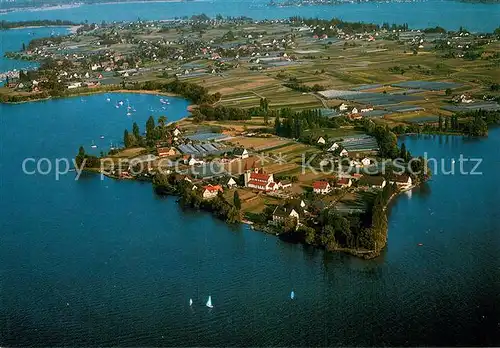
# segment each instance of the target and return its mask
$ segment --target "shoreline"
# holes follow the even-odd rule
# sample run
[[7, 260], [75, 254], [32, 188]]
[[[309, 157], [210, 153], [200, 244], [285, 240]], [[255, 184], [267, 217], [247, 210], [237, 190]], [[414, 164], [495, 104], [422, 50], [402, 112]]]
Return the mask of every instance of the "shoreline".
[[35, 25], [31, 26], [22, 26], [14, 27], [6, 29], [4, 30], [13, 30], [32, 29], [51, 28], [68, 28], [68, 31], [70, 31], [70, 33], [76, 33], [76, 30], [82, 25], [45, 25], [47, 26], [41, 25]]
[[[181, 98], [188, 100], [190, 100], [180, 95], [174, 93], [158, 91], [150, 90], [138, 90], [116, 89], [109, 90], [96, 90], [84, 91], [77, 93], [69, 95], [53, 97], [54, 96], [50, 96], [42, 98], [36, 98], [24, 100], [13, 102], [7, 102], [1, 101], [0, 104], [10, 105], [14, 105], [33, 102], [47, 101], [52, 99], [56, 100], [57, 99], [71, 98], [75, 97], [101, 94], [112, 93], [123, 93], [140, 94], [157, 95]], [[188, 106], [189, 110], [194, 107], [194, 103]]]
[[[336, 253], [338, 252], [350, 255], [365, 260], [371, 260], [380, 256], [382, 252], [387, 246], [387, 242], [380, 250], [352, 249], [354, 248], [340, 247], [332, 250], [316, 245], [311, 245], [315, 248], [319, 248], [326, 252]], [[280, 236], [276, 231], [275, 227], [259, 224], [242, 216], [242, 218], [237, 223], [243, 226], [248, 226], [249, 229], [278, 237]], [[121, 180], [138, 182], [147, 181], [151, 183], [153, 190], [155, 190], [152, 179], [142, 180], [132, 177], [128, 178], [124, 178], [108, 173], [97, 168], [85, 168], [84, 171], [105, 176], [111, 179], [121, 181]], [[410, 191], [428, 181], [429, 177], [424, 180], [417, 182], [406, 188], [393, 193], [389, 198], [383, 208], [388, 220], [390, 218], [386, 211], [391, 203], [392, 204], [395, 199], [404, 193]], [[202, 209], [198, 208], [198, 211], [209, 213], [213, 219], [217, 217], [209, 210]], [[173, 192], [169, 193], [160, 193], [163, 195], [168, 196], [181, 197], [176, 193]], [[168, 125], [174, 124], [187, 118], [183, 118], [179, 120], [170, 122], [169, 121]], [[388, 240], [388, 226], [387, 228], [386, 235]], [[300, 244], [307, 245], [306, 243], [300, 242]]]

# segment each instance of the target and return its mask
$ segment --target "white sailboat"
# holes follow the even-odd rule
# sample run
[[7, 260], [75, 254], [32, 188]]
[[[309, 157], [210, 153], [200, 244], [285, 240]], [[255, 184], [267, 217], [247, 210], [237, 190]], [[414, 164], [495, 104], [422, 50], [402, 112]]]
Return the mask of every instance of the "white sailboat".
[[207, 307], [212, 308], [213, 308], [212, 302], [211, 299], [211, 295], [210, 297], [209, 295], [208, 300], [206, 304]]
[[292, 290], [290, 294], [291, 301], [292, 300], [293, 300], [295, 296], [295, 294], [293, 290]]
[[97, 145], [95, 145], [94, 141], [92, 141], [91, 148], [94, 148], [92, 149], [97, 148]]
[[192, 306], [193, 302], [191, 298], [189, 300], [189, 305]]

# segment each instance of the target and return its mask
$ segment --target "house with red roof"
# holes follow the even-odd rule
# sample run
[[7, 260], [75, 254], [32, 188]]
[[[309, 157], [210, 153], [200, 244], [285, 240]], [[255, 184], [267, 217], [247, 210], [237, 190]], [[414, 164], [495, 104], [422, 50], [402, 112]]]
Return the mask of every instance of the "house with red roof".
[[408, 189], [412, 186], [413, 182], [411, 177], [406, 173], [399, 175], [395, 175], [395, 177], [389, 182], [392, 184], [396, 183], [397, 187], [404, 190]]
[[159, 147], [158, 146], [157, 151], [159, 157], [164, 157], [173, 156], [177, 154], [177, 152], [175, 148], [173, 147]]
[[274, 191], [279, 189], [278, 184], [274, 180], [273, 174], [269, 174], [265, 173], [263, 169], [254, 168], [253, 170], [247, 170], [244, 175], [245, 181], [245, 186], [247, 187], [265, 191]]
[[313, 192], [319, 194], [326, 194], [330, 192], [331, 191], [331, 187], [329, 183], [326, 181], [315, 181], [313, 184]]
[[208, 185], [203, 187], [203, 193], [202, 195], [204, 199], [211, 199], [216, 197], [219, 191], [222, 192], [223, 192], [223, 190], [222, 186], [218, 185]]
[[336, 187], [341, 188], [346, 188], [351, 187], [352, 183], [352, 180], [349, 178], [340, 178], [336, 181], [335, 185]]

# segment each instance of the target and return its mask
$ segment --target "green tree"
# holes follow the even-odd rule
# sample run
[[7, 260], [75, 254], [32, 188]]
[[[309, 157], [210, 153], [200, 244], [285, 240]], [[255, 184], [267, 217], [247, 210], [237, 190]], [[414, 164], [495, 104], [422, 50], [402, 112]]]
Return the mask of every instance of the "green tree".
[[238, 191], [236, 190], [234, 193], [233, 200], [234, 206], [238, 211], [241, 210], [241, 203]]
[[125, 129], [124, 132], [123, 138], [124, 146], [127, 148], [131, 146], [131, 145], [129, 141], [130, 137], [129, 139], [129, 134], [128, 130]]
[[486, 123], [482, 118], [482, 117], [478, 115], [474, 117], [474, 119], [469, 121], [467, 125], [467, 134], [471, 136], [486, 136], [488, 133], [488, 127]]
[[141, 137], [139, 127], [135, 121], [133, 124], [132, 133], [134, 137], [138, 140], [142, 138]]
[[452, 94], [452, 90], [449, 88], [448, 87], [445, 91], [446, 96], [450, 96]]
[[154, 131], [155, 125], [155, 121], [153, 117], [154, 116], [150, 116], [147, 121], [146, 124], [146, 129], [147, 135], [150, 134], [152, 134]]
[[155, 123], [153, 116], [150, 116], [147, 121], [146, 124], [146, 139], [149, 146], [155, 145], [154, 144], [154, 142], [156, 138]]
[[167, 121], [167, 117], [165, 116], [160, 116], [158, 119], [158, 124], [160, 127], [164, 127], [166, 125]]
[[441, 131], [443, 130], [443, 119], [442, 115], [439, 115], [439, 124], [438, 128], [440, 132]]
[[81, 147], [80, 145], [78, 153], [75, 159], [75, 162], [78, 167], [80, 167], [84, 160], [86, 155], [85, 151], [82, 145]]
[[316, 240], [316, 232], [313, 228], [306, 226], [301, 226], [301, 231], [302, 231], [304, 235], [304, 239], [305, 243], [310, 245], [314, 245]]
[[275, 130], [275, 132], [278, 136], [281, 132], [281, 123], [279, 115], [276, 115], [275, 120], [274, 126]]
[[406, 163], [409, 159], [409, 155], [407, 150], [406, 147], [405, 143], [402, 143], [401, 145], [400, 154], [400, 158], [402, 158]]

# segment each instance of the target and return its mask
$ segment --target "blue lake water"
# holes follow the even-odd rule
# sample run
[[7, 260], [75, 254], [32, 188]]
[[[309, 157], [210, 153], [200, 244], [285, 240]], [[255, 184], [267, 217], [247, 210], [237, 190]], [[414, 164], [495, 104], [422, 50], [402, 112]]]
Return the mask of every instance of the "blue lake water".
[[19, 20], [48, 19], [63, 19], [78, 22], [85, 20], [92, 22], [111, 21], [131, 21], [139, 19], [148, 20], [168, 19], [204, 13], [212, 17], [220, 13], [225, 16], [240, 16], [244, 15], [255, 19], [278, 18], [286, 18], [293, 16], [328, 18], [336, 17], [349, 21], [361, 21], [381, 24], [385, 22], [394, 23], [408, 23], [411, 28], [419, 28], [432, 27], [439, 25], [449, 30], [457, 30], [461, 25], [472, 31], [492, 31], [500, 25], [500, 3], [489, 4], [469, 3], [455, 1], [439, 0], [394, 3], [384, 2], [370, 2], [359, 4], [330, 5], [274, 8], [267, 7], [268, 0], [215, 0], [208, 1], [170, 2], [132, 3], [85, 5], [69, 9], [57, 9], [45, 11], [21, 12], [13, 12], [0, 15], [0, 19], [12, 21]]
[[7, 52], [21, 51], [23, 42], [27, 46], [31, 40], [37, 38], [61, 35], [65, 35], [69, 32], [67, 27], [44, 27], [42, 28], [23, 28], [11, 30], [4, 30], [0, 31], [0, 72], [3, 72], [16, 69], [30, 69], [38, 66], [37, 62], [30, 61], [16, 60], [6, 58], [4, 55]]
[[[0, 344], [7, 346], [118, 345], [123, 346], [304, 345], [308, 346], [327, 345], [500, 345], [500, 237], [499, 185], [496, 178], [500, 168], [500, 128], [492, 130], [488, 139], [472, 140], [456, 137], [409, 137], [403, 140], [412, 152], [449, 160], [461, 154], [482, 158], [481, 175], [435, 175], [429, 183], [395, 200], [390, 209], [388, 247], [379, 259], [367, 261], [283, 242], [276, 238], [238, 225], [230, 227], [207, 214], [180, 209], [174, 199], [157, 197], [148, 183], [116, 181], [89, 174], [75, 181], [73, 173], [56, 181], [52, 175], [24, 175], [20, 166], [25, 157], [72, 157], [80, 144], [87, 145], [94, 139], [103, 149], [111, 139], [121, 140], [123, 130], [135, 120], [142, 128], [152, 108], [160, 107], [158, 97], [150, 95], [112, 95], [113, 102], [107, 103], [104, 95], [23, 104], [0, 107]], [[171, 104], [165, 114], [172, 121], [186, 115], [186, 101], [169, 97]], [[114, 101], [128, 99], [138, 111], [129, 119], [122, 110], [114, 108]], [[210, 310], [204, 306], [208, 295], [212, 296], [214, 308]], [[293, 288], [297, 297], [291, 302], [288, 295]], [[192, 309], [187, 305], [190, 297], [195, 301]], [[102, 133], [106, 137], [101, 145], [98, 138]]]

